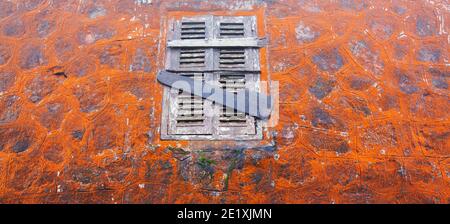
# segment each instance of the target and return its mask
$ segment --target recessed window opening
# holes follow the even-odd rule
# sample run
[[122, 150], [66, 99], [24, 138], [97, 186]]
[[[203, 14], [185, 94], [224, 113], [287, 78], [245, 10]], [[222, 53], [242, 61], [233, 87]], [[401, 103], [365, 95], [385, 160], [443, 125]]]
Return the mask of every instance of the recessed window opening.
[[[184, 17], [169, 24], [170, 29], [167, 34], [168, 39], [165, 69], [178, 75], [192, 78], [221, 88], [226, 91], [234, 93], [236, 98], [238, 91], [247, 90], [258, 91], [257, 84], [260, 78], [259, 46], [251, 46], [257, 38], [256, 17], [252, 16], [198, 16], [196, 17]], [[162, 139], [183, 140], [253, 140], [262, 138], [262, 129], [259, 121], [253, 117], [237, 110], [208, 100], [190, 93], [168, 87], [165, 87], [164, 94], [161, 133]]]

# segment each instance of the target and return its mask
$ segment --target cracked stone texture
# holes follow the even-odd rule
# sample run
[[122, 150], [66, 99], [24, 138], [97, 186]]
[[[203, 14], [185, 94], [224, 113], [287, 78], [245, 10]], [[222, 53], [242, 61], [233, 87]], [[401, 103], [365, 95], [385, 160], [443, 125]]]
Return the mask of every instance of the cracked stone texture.
[[[255, 0], [182, 1], [168, 0], [139, 1], [135, 0], [61, 1], [33, 0], [29, 1], [0, 1], [0, 203], [450, 203], [450, 154], [449, 53], [448, 37], [450, 20], [447, 1], [365, 0], [312, 1], [298, 0], [269, 1]], [[254, 15], [258, 17], [259, 35], [269, 37], [269, 45], [262, 53], [262, 76], [280, 82], [280, 119], [276, 126], [268, 129], [263, 142], [256, 146], [246, 142], [205, 142], [163, 141], [159, 139], [162, 90], [155, 77], [163, 62], [164, 38], [160, 38], [161, 30], [168, 30], [162, 18], [178, 18], [186, 14], [204, 14], [209, 11], [219, 14]]]

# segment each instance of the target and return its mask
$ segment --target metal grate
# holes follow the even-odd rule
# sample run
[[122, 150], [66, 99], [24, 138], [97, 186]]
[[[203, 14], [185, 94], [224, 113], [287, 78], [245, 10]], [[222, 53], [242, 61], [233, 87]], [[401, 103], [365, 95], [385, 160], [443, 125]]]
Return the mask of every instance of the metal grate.
[[219, 62], [219, 67], [222, 68], [241, 68], [245, 67], [246, 62], [245, 49], [241, 48], [234, 48], [230, 49], [220, 49]]
[[205, 65], [205, 49], [181, 49], [180, 52], [180, 60], [179, 58], [180, 67], [185, 67], [183, 68], [190, 67], [204, 67]]
[[223, 37], [231, 38], [244, 37], [244, 23], [242, 22], [224, 22], [220, 23], [220, 36]]
[[205, 22], [191, 22], [183, 21], [181, 24], [181, 39], [205, 39], [206, 35], [206, 26]]

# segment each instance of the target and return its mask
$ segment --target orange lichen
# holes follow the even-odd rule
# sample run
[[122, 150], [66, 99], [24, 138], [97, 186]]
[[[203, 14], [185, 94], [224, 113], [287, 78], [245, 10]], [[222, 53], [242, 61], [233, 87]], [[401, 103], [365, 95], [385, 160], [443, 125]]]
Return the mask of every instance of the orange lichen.
[[[446, 1], [368, 0], [307, 1], [301, 0], [261, 1], [220, 0], [216, 1], [172, 0], [55, 1], [54, 0], [0, 1], [0, 203], [450, 203], [450, 156], [449, 79], [449, 14]], [[160, 129], [163, 87], [156, 81], [156, 74], [164, 65], [167, 26], [170, 19], [204, 14], [225, 15], [253, 15], [257, 17], [258, 35], [269, 39], [269, 45], [261, 50], [261, 76], [263, 80], [278, 81], [280, 88], [279, 120], [276, 126], [268, 128], [260, 145], [247, 142], [219, 141], [212, 142], [160, 141]]]

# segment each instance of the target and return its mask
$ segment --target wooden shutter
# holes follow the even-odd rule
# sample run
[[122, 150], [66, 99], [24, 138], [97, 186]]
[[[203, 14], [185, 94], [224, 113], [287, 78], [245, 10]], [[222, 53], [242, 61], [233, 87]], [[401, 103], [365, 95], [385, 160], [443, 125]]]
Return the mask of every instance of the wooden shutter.
[[[219, 116], [215, 117], [214, 124], [219, 135], [256, 135], [256, 124], [255, 118], [247, 115], [234, 109], [221, 105], [216, 105], [215, 111]], [[216, 75], [217, 85], [228, 91], [235, 93], [245, 89], [255, 89], [256, 87], [255, 77], [253, 74], [231, 73], [220, 73]]]
[[[189, 46], [186, 46], [181, 48], [169, 48], [167, 52], [168, 56], [166, 62], [166, 69], [173, 71], [202, 72], [206, 70], [212, 70], [213, 66], [213, 60], [211, 60], [214, 51], [210, 48], [193, 48]], [[213, 38], [213, 16], [201, 16], [203, 17], [187, 18], [183, 18], [174, 22], [173, 30], [169, 33], [170, 35], [169, 40], [203, 40]]]
[[[228, 91], [235, 92], [245, 89], [256, 90], [256, 82], [259, 78], [260, 68], [258, 42], [256, 30], [256, 18], [251, 16], [232, 17], [220, 16], [203, 16], [201, 17], [184, 18], [174, 21], [169, 29], [166, 62], [166, 69], [177, 74], [205, 81], [211, 84], [220, 86]], [[253, 139], [262, 137], [260, 128], [257, 123], [255, 118], [234, 110], [179, 90], [166, 88], [165, 101], [167, 105], [163, 108], [163, 116], [167, 115], [166, 126], [161, 130], [166, 139]]]
[[214, 66], [215, 70], [230, 71], [260, 71], [259, 58], [259, 52], [257, 49], [249, 48], [217, 48], [214, 52]]
[[205, 21], [182, 21], [180, 27], [181, 25], [180, 32], [180, 39], [206, 39], [207, 35], [206, 36], [207, 26], [207, 22]]
[[253, 37], [257, 37], [256, 28], [256, 18], [254, 17], [239, 16], [235, 17], [218, 16], [214, 18], [214, 38], [236, 38]]
[[[184, 93], [182, 90], [170, 89], [169, 105], [168, 132], [169, 135], [182, 135], [186, 136], [193, 135], [212, 135], [212, 104], [211, 102], [189, 93]], [[212, 49], [208, 48], [195, 48], [188, 46], [180, 48], [172, 48], [168, 49], [168, 54], [166, 66], [167, 70], [173, 70], [181, 75], [208, 82], [212, 80], [212, 74], [203, 72], [212, 69], [213, 62], [212, 57]], [[175, 40], [199, 40], [211, 38], [213, 36], [212, 29], [212, 16], [203, 16], [205, 17], [185, 18], [175, 22], [174, 30], [170, 39]]]
[[172, 40], [178, 40], [201, 39], [208, 39], [213, 37], [213, 16], [198, 16], [200, 17], [187, 18], [185, 17], [180, 20], [176, 21], [173, 28]]
[[[184, 93], [182, 90], [172, 89], [170, 91], [170, 98], [169, 129], [168, 133], [178, 135], [212, 135], [212, 116], [213, 114], [211, 102], [189, 93]], [[202, 73], [192, 73], [190, 74], [181, 74], [181, 75], [200, 80], [205, 81], [211, 80], [211, 76], [207, 76]]]
[[[221, 48], [215, 49], [214, 54], [215, 62], [214, 66], [215, 70], [236, 71], [260, 71], [259, 58], [259, 50], [254, 48], [236, 47], [232, 48]], [[246, 17], [242, 16], [236, 17], [225, 17], [222, 16], [213, 18], [215, 27], [214, 32], [214, 37], [221, 39], [250, 38], [257, 38], [256, 27], [256, 22], [255, 17]]]
[[212, 70], [213, 62], [212, 57], [213, 53], [212, 49], [206, 48], [174, 48], [169, 51], [169, 59], [167, 63], [168, 64], [167, 69], [172, 71], [179, 72], [202, 72]]

